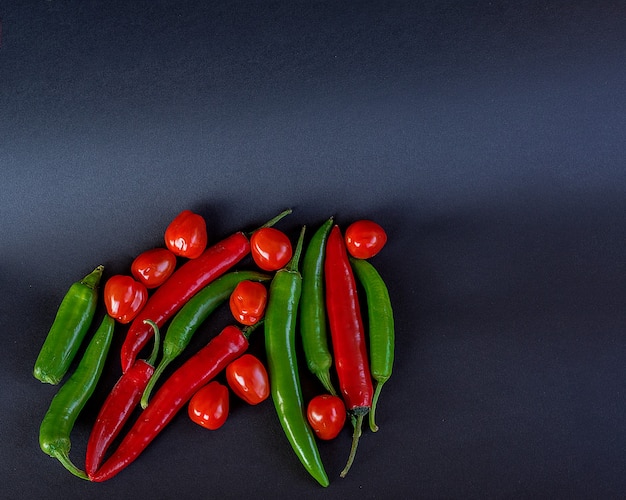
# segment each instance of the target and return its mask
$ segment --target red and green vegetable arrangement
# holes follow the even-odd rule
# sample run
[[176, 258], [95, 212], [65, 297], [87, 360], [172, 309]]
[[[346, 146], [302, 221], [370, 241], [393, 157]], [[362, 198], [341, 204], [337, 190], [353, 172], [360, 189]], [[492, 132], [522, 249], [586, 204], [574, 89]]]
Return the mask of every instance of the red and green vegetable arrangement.
[[[217, 430], [228, 420], [231, 393], [249, 405], [258, 405], [271, 396], [279, 424], [298, 459], [310, 475], [323, 487], [330, 483], [318, 449], [318, 440], [328, 441], [336, 438], [350, 421], [352, 428], [352, 444], [341, 477], [345, 476], [353, 464], [365, 421], [372, 432], [377, 432], [376, 409], [383, 384], [390, 378], [394, 360], [394, 320], [388, 288], [370, 260], [386, 245], [387, 235], [383, 227], [366, 218], [350, 224], [343, 235], [333, 216], [320, 225], [305, 244], [307, 228], [302, 226], [295, 248], [287, 234], [274, 226], [292, 211], [287, 209], [260, 227], [248, 233], [241, 231], [209, 246], [205, 218], [186, 209], [173, 219], [164, 232], [165, 246], [146, 250], [135, 258], [128, 273], [107, 277], [101, 265], [69, 287], [36, 360], [33, 375], [42, 382], [61, 385], [40, 425], [40, 448], [78, 477], [95, 482], [110, 480], [133, 462], [185, 406], [190, 421], [210, 430]], [[73, 425], [98, 384], [109, 354], [116, 325], [126, 333], [119, 355], [121, 376], [106, 398], [92, 426], [82, 470], [69, 458]], [[229, 308], [233, 321], [194, 353], [186, 352], [195, 333], [221, 305]], [[72, 374], [67, 375], [96, 315], [99, 299], [106, 311]], [[306, 401], [302, 388], [303, 366], [319, 380], [319, 392]], [[265, 349], [266, 364], [247, 350], [255, 334]], [[137, 359], [152, 338], [152, 349], [148, 359]], [[135, 412], [139, 413], [134, 423], [128, 423]], [[254, 269], [242, 269], [247, 261]]]

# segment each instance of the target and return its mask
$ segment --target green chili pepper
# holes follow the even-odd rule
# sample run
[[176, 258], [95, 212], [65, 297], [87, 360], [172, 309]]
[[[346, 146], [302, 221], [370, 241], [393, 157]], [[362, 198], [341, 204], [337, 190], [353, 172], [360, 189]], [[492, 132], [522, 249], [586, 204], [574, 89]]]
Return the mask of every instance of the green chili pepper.
[[92, 322], [96, 307], [97, 299], [97, 287], [100, 281], [104, 268], [103, 266], [98, 266], [80, 281], [73, 283], [60, 304], [55, 319], [45, 340], [34, 366], [33, 375], [39, 380], [45, 383], [58, 384], [66, 373], [78, 350], [82, 341]]
[[365, 291], [368, 311], [369, 333], [370, 365], [371, 374], [376, 383], [369, 419], [369, 424], [372, 431], [377, 431], [378, 427], [375, 422], [375, 411], [382, 386], [391, 376], [394, 357], [394, 343], [395, 339], [393, 311], [387, 287], [379, 273], [372, 264], [365, 260], [350, 258], [351, 263], [357, 277]]
[[271, 276], [254, 271], [235, 271], [226, 274], [208, 285], [194, 295], [180, 310], [171, 321], [162, 343], [163, 355], [144, 391], [141, 401], [142, 408], [146, 408], [152, 391], [157, 381], [169, 364], [181, 354], [188, 345], [197, 329], [215, 309], [229, 298], [238, 283], [245, 280], [258, 281], [268, 281]]
[[326, 390], [333, 395], [337, 395], [330, 378], [330, 368], [332, 364], [332, 357], [328, 345], [326, 325], [326, 315], [323, 276], [325, 249], [327, 239], [334, 222], [332, 216], [313, 234], [303, 258], [302, 277], [302, 291], [300, 303], [300, 328], [305, 358], [310, 372], [316, 375]]
[[302, 277], [298, 270], [298, 263], [302, 247], [305, 228], [303, 226], [293, 257], [287, 266], [276, 273], [271, 283], [265, 317], [265, 341], [271, 384], [271, 395], [282, 427], [294, 451], [307, 471], [324, 487], [330, 484], [321, 460], [314, 435], [306, 420], [306, 413], [301, 388], [296, 355], [295, 332], [299, 300], [301, 295]]
[[92, 394], [101, 375], [113, 336], [115, 320], [106, 315], [86, 349], [84, 354], [75, 371], [53, 398], [40, 426], [40, 433], [39, 440], [41, 449], [50, 456], [59, 460], [67, 470], [78, 477], [88, 480], [86, 473], [74, 465], [69, 458], [69, 453], [71, 445], [70, 435], [77, 417]]

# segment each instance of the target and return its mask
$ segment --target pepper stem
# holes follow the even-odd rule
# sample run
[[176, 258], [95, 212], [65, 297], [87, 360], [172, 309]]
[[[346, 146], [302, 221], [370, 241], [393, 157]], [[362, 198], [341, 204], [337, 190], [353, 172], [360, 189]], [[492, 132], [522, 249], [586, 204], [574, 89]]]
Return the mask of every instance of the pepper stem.
[[142, 409], [146, 409], [148, 405], [152, 390], [153, 390], [156, 383], [167, 366], [169, 365], [173, 358], [168, 358], [164, 357], [156, 368], [149, 380], [144, 390], [140, 403]]
[[94, 289], [98, 286], [102, 276], [104, 269], [104, 265], [99, 265], [90, 273], [80, 280], [80, 283], [88, 287], [89, 288]]
[[[160, 363], [150, 378], [143, 392], [140, 404], [144, 410], [147, 406], [151, 393], [158, 379], [163, 371], [168, 366], [172, 359], [165, 357], [163, 357]], [[154, 367], [160, 344], [160, 331], [155, 322], [149, 319], [147, 319], [142, 322], [150, 325], [154, 331], [154, 344], [152, 352], [150, 356], [146, 361], [150, 365]]]
[[262, 317], [258, 322], [252, 325], [249, 325], [242, 329], [242, 333], [244, 337], [248, 340], [251, 334], [257, 327], [263, 323], [264, 319]]
[[149, 324], [153, 328], [154, 332], [154, 342], [153, 349], [149, 357], [146, 361], [149, 365], [154, 366], [156, 361], [160, 345], [160, 332], [158, 326], [155, 322], [149, 319], [143, 320], [144, 324]]
[[354, 428], [351, 448], [347, 463], [343, 470], [340, 472], [340, 477], [344, 478], [347, 474], [351, 467], [355, 457], [358, 445], [359, 439], [362, 433], [361, 429], [364, 416], [364, 414], [360, 413], [352, 419]]
[[298, 270], [300, 256], [302, 252], [304, 236], [304, 234], [307, 226], [303, 226], [300, 233], [296, 247], [296, 248], [290, 261], [287, 265], [285, 269], [289, 272], [297, 272]]
[[372, 402], [372, 406], [369, 415], [369, 425], [372, 432], [377, 432], [379, 429], [378, 425], [375, 422], [375, 413], [377, 404], [383, 384], [385, 382], [378, 382], [375, 389]]
[[89, 481], [89, 478], [85, 472], [75, 466], [70, 459], [67, 452], [56, 450], [53, 452], [53, 456], [59, 460], [64, 467], [74, 475], [82, 479]]
[[274, 226], [275, 224], [286, 216], [292, 213], [292, 208], [291, 210], [290, 208], [283, 211], [257, 228], [257, 229], [247, 234], [251, 234], [260, 229]]
[[337, 393], [332, 384], [329, 370], [321, 370], [316, 373], [317, 377], [322, 384], [325, 389], [333, 396], [337, 396]]

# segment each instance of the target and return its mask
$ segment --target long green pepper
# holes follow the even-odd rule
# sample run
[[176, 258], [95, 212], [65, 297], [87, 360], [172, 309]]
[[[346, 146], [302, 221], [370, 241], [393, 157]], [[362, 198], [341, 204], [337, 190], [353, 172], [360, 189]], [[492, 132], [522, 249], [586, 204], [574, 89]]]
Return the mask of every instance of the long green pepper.
[[254, 271], [234, 271], [224, 275], [206, 286], [190, 299], [173, 318], [169, 326], [162, 343], [163, 355], [144, 391], [141, 400], [141, 406], [145, 409], [148, 404], [151, 393], [157, 381], [169, 364], [181, 354], [188, 345], [196, 331], [212, 312], [229, 298], [239, 282], [246, 280], [257, 281], [261, 282], [270, 280], [270, 275]]
[[64, 384], [53, 398], [40, 426], [39, 444], [42, 450], [50, 456], [57, 459], [73, 474], [80, 478], [90, 480], [85, 472], [74, 465], [69, 458], [71, 444], [70, 435], [77, 417], [92, 394], [101, 375], [112, 340], [115, 322], [110, 316], [106, 315], [86, 349], [84, 354], [76, 370]]
[[271, 283], [265, 317], [265, 343], [271, 382], [271, 394], [282, 427], [294, 451], [307, 471], [324, 487], [330, 484], [322, 462], [313, 432], [307, 422], [298, 369], [295, 340], [295, 333], [298, 309], [302, 285], [302, 277], [298, 269], [298, 263], [302, 247], [305, 228], [303, 226], [293, 257], [287, 266], [276, 273]]
[[310, 241], [303, 258], [302, 275], [302, 291], [300, 303], [300, 329], [305, 357], [309, 371], [317, 377], [327, 391], [333, 395], [338, 395], [331, 382], [330, 370], [332, 363], [332, 356], [329, 349], [326, 325], [326, 316], [323, 273], [326, 242], [334, 221], [332, 216], [315, 232]]
[[63, 299], [58, 309], [53, 323], [36, 360], [33, 371], [34, 377], [44, 383], [58, 384], [66, 373], [78, 350], [82, 341], [92, 322], [97, 304], [97, 290], [104, 268], [101, 264], [81, 280], [72, 284]]
[[391, 377], [394, 358], [394, 347], [395, 337], [393, 312], [389, 294], [386, 284], [378, 272], [372, 264], [365, 260], [349, 258], [357, 278], [365, 290], [368, 313], [370, 362], [370, 370], [376, 384], [369, 416], [369, 425], [371, 430], [376, 432], [379, 428], [375, 422], [375, 415], [377, 404], [383, 384]]

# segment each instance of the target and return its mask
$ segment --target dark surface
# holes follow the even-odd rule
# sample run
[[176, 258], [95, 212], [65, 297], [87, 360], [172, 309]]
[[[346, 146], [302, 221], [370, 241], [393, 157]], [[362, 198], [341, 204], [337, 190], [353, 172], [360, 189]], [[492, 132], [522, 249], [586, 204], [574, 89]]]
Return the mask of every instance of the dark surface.
[[[626, 453], [626, 258], [626, 11], [615, 2], [370, 2], [125, 2], [1, 1], [0, 128], [1, 203], [0, 324], [3, 342], [0, 378], [2, 497], [10, 498], [390, 498], [608, 498], [624, 494]], [[324, 491], [299, 465], [278, 424], [270, 401], [254, 408], [233, 402], [230, 420], [219, 432], [205, 432], [181, 414], [135, 463], [107, 483], [95, 485], [76, 479], [38, 448], [38, 425], [56, 388], [40, 384], [31, 375], [32, 366], [60, 300], [71, 283], [102, 262], [108, 275], [126, 271], [134, 255], [160, 243], [165, 226], [181, 210], [189, 207], [207, 217], [211, 241], [257, 225], [289, 205], [295, 213], [280, 226], [294, 236], [303, 222], [314, 228], [333, 213], [342, 227], [361, 216], [379, 221], [389, 232], [388, 246], [373, 261], [387, 281], [396, 312], [397, 352], [394, 374], [381, 396], [378, 435], [365, 431], [352, 472], [344, 480], [337, 477], [347, 456], [351, 432], [319, 446], [332, 484]], [[92, 421], [119, 372], [118, 350], [125, 330], [120, 327], [101, 385], [76, 424], [71, 457], [80, 466]], [[222, 313], [202, 330], [194, 346], [200, 346], [228, 316]], [[302, 374], [307, 395], [319, 390], [306, 373]], [[261, 335], [252, 340], [252, 350], [263, 356]]]

